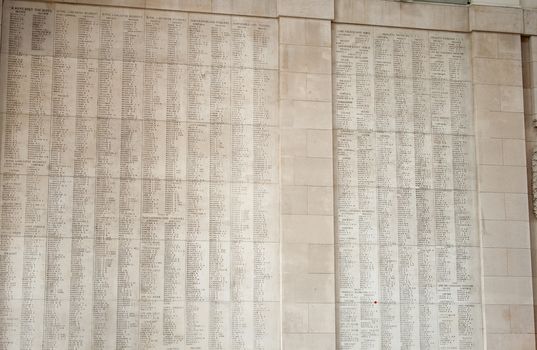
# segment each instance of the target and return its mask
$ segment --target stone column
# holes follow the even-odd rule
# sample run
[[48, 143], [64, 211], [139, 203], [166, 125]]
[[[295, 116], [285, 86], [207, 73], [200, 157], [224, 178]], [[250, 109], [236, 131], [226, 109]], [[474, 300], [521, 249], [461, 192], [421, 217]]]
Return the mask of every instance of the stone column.
[[523, 91], [522, 84], [521, 35], [478, 32], [474, 31], [472, 35], [473, 55], [474, 105], [476, 124], [479, 181], [478, 186], [480, 196], [483, 281], [483, 304], [487, 349], [535, 349], [533, 310], [532, 274], [530, 258], [531, 252], [528, 218], [527, 181], [526, 170]]
[[333, 198], [331, 56], [331, 21], [290, 18], [282, 17], [280, 21], [280, 90], [281, 168], [282, 282], [283, 299], [282, 312], [283, 333], [283, 349], [293, 349], [324, 350], [335, 349], [335, 300]]
[[533, 287], [534, 293], [533, 297], [535, 302], [537, 296], [535, 292], [537, 284], [537, 273], [536, 275], [537, 259], [535, 251], [537, 244], [537, 240], [533, 237], [537, 231], [537, 205], [535, 196], [536, 194], [534, 189], [537, 184], [537, 178], [533, 179], [537, 174], [537, 169], [534, 165], [534, 154], [537, 150], [537, 130], [536, 126], [537, 114], [535, 107], [536, 103], [537, 82], [535, 74], [537, 67], [537, 37], [531, 36], [523, 39], [522, 44], [522, 55], [524, 91], [524, 108], [526, 131], [526, 159], [528, 182], [528, 189], [529, 217], [532, 254]]

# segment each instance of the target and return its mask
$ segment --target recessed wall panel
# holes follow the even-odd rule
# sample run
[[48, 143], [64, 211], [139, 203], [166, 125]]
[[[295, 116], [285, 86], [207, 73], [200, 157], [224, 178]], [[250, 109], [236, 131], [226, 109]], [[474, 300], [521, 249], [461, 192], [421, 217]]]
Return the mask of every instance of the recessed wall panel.
[[1, 93], [2, 132], [0, 225], [0, 349], [278, 349], [280, 316], [279, 235], [278, 25], [274, 19], [118, 8], [8, 1], [4, 7]]
[[334, 154], [336, 233], [336, 288], [338, 348], [343, 350], [374, 349], [478, 349], [483, 347], [482, 336], [480, 277], [480, 256], [477, 209], [475, 145], [469, 38], [466, 34], [335, 24], [333, 28]]

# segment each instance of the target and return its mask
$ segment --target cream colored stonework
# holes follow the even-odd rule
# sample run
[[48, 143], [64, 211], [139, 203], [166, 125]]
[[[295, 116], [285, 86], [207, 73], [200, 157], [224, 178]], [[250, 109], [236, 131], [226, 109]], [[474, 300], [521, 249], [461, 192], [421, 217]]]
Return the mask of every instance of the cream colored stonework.
[[[331, 27], [329, 21], [281, 17], [280, 23], [280, 121], [282, 128], [282, 181], [286, 186], [282, 187], [282, 198], [287, 198], [287, 206], [282, 208], [282, 238], [283, 294], [282, 312], [283, 331], [282, 340], [284, 349], [335, 349], [335, 284], [334, 255], [332, 139], [332, 97], [331, 82]], [[300, 310], [302, 328], [294, 327], [298, 317], [293, 310]], [[301, 257], [296, 260], [294, 252]]]
[[465, 34], [380, 28], [351, 25], [335, 25], [335, 58], [333, 76], [335, 87], [334, 129], [336, 245], [338, 347], [342, 349], [371, 348], [449, 348], [479, 349], [483, 347], [481, 295], [481, 272], [476, 188], [474, 120], [472, 110], [470, 51], [470, 37]]
[[535, 349], [536, 223], [533, 207], [532, 154], [537, 148], [537, 68], [537, 7], [532, 0], [483, 0], [468, 6], [384, 0], [135, 0], [1, 1], [0, 97], [0, 349], [109, 349], [270, 350], [439, 349]]
[[132, 348], [149, 349], [277, 349], [280, 345], [280, 231], [278, 73], [278, 24], [275, 19], [109, 7], [15, 2], [6, 4], [2, 50], [2, 113], [3, 133], [1, 194], [1, 276], [0, 349], [93, 349]]

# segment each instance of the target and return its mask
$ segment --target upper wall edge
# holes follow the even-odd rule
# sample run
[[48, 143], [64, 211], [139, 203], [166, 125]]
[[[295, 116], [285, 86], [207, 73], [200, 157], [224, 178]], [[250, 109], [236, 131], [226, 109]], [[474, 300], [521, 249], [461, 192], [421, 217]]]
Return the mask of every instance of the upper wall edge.
[[[29, 1], [125, 7], [196, 12], [219, 14], [238, 15], [277, 18], [282, 17], [296, 17], [323, 20], [330, 20], [337, 23], [344, 23], [418, 29], [464, 32], [480, 31], [521, 34], [526, 35], [537, 35], [537, 9], [529, 9], [483, 5], [458, 5], [434, 3], [376, 0], [25, 0]], [[5, 3], [13, 0], [0, 0]]]

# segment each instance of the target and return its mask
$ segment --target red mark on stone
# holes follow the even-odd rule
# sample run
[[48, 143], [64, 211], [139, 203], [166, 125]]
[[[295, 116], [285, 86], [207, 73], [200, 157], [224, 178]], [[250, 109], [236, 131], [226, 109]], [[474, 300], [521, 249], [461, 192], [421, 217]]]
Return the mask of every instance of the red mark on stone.
[[377, 302], [376, 300], [372, 303], [377, 304], [378, 304], [378, 300]]

